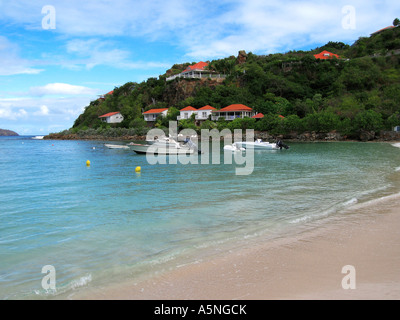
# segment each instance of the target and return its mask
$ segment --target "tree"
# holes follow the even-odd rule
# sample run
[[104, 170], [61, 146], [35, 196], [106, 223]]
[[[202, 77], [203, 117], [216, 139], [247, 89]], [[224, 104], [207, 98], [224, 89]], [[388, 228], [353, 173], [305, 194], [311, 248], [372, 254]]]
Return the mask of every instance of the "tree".
[[356, 130], [377, 131], [381, 130], [384, 126], [382, 115], [372, 110], [367, 110], [359, 112], [355, 117], [354, 120], [354, 125]]
[[393, 25], [397, 27], [398, 26], [400, 25], [400, 21], [397, 17], [393, 22]]

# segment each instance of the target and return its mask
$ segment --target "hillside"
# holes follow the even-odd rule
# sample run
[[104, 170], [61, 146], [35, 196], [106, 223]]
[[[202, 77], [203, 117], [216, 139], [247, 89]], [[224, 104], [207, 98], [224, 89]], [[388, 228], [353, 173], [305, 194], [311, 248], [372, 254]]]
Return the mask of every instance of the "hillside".
[[[256, 123], [254, 119], [245, 123], [240, 119], [234, 124], [214, 123], [208, 122], [202, 127], [252, 128], [277, 134], [299, 133], [307, 131], [328, 132], [335, 130], [349, 137], [356, 136], [365, 131], [389, 130], [400, 123], [400, 27], [393, 28], [359, 39], [351, 46], [338, 42], [330, 42], [322, 47], [307, 51], [292, 51], [280, 54], [258, 55], [241, 51], [237, 57], [233, 56], [209, 62], [209, 69], [228, 76], [223, 81], [204, 79], [177, 79], [170, 81], [164, 80], [169, 76], [183, 71], [190, 63], [175, 65], [158, 78], [151, 78], [141, 83], [128, 82], [103, 99], [93, 100], [76, 120], [72, 129], [67, 133], [74, 133], [91, 128], [99, 132], [111, 126], [101, 122], [97, 117], [108, 112], [121, 111], [125, 120], [116, 127], [142, 131], [145, 125], [141, 112], [154, 108], [169, 107], [170, 116], [158, 123], [159, 128], [167, 125], [167, 120], [175, 118], [180, 109], [190, 105], [196, 108], [210, 105], [218, 109], [234, 103], [246, 104], [266, 116]], [[318, 60], [313, 56], [325, 50], [337, 54], [339, 59]], [[193, 123], [182, 121], [179, 126], [196, 128]], [[285, 121], [279, 120], [278, 115], [284, 115]]]
[[0, 136], [19, 136], [18, 133], [17, 133], [13, 131], [4, 129], [0, 129]]

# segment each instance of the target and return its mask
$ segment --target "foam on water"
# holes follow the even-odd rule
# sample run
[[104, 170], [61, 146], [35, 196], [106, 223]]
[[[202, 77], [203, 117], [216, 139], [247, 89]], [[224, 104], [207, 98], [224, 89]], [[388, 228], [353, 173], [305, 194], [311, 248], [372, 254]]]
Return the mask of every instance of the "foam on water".
[[400, 143], [393, 143], [392, 146], [399, 148], [400, 148]]

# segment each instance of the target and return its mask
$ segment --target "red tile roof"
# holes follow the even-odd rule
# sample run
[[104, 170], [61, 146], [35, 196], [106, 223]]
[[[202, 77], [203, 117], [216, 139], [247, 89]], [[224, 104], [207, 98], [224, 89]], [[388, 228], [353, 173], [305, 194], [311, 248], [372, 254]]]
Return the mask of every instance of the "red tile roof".
[[316, 54], [313, 56], [317, 59], [333, 59], [331, 58], [335, 57], [339, 59], [340, 58], [339, 55], [329, 52], [325, 50], [318, 54]]
[[233, 104], [231, 105], [219, 110], [215, 110], [212, 112], [224, 112], [241, 111], [253, 111], [253, 109], [249, 107], [242, 104]]
[[207, 65], [208, 67], [208, 63], [200, 61], [200, 62], [197, 63], [191, 66], [188, 66], [184, 71], [184, 72], [187, 71], [198, 69], [203, 70]]
[[108, 117], [112, 116], [113, 115], [121, 113], [119, 112], [112, 112], [110, 113], [109, 113], [99, 116], [99, 118]]
[[255, 115], [251, 118], [259, 119], [264, 117], [265, 116], [261, 113], [259, 113]]
[[209, 105], [207, 105], [203, 107], [198, 109], [199, 110], [215, 110], [217, 109]]
[[162, 108], [158, 109], [151, 109], [145, 112], [142, 113], [144, 114], [158, 114], [164, 112], [166, 110], [168, 110], [168, 108]]
[[99, 99], [97, 100], [105, 100], [105, 97], [108, 95], [112, 95], [114, 91], [111, 91], [106, 94], [102, 95], [101, 95]]
[[195, 108], [191, 106], [188, 106], [184, 108], [179, 111], [197, 111], [197, 109], [195, 109]]

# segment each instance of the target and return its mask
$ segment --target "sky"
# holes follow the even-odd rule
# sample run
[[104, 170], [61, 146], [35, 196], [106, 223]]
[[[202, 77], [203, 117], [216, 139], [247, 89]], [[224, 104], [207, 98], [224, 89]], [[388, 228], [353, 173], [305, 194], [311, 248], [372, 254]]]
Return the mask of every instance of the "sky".
[[175, 63], [207, 61], [237, 55], [239, 50], [261, 54], [282, 53], [293, 50], [308, 50], [320, 47], [330, 41], [340, 41], [351, 45], [359, 38], [392, 24], [393, 20], [400, 17], [400, 1], [350, 0], [344, 1], [278, 0], [221, 0], [217, 1], [183, 0], [63, 0], [0, 0], [0, 128], [12, 130], [22, 135], [43, 135], [71, 128], [75, 120], [89, 103], [104, 94], [130, 81], [141, 82], [165, 73]]

